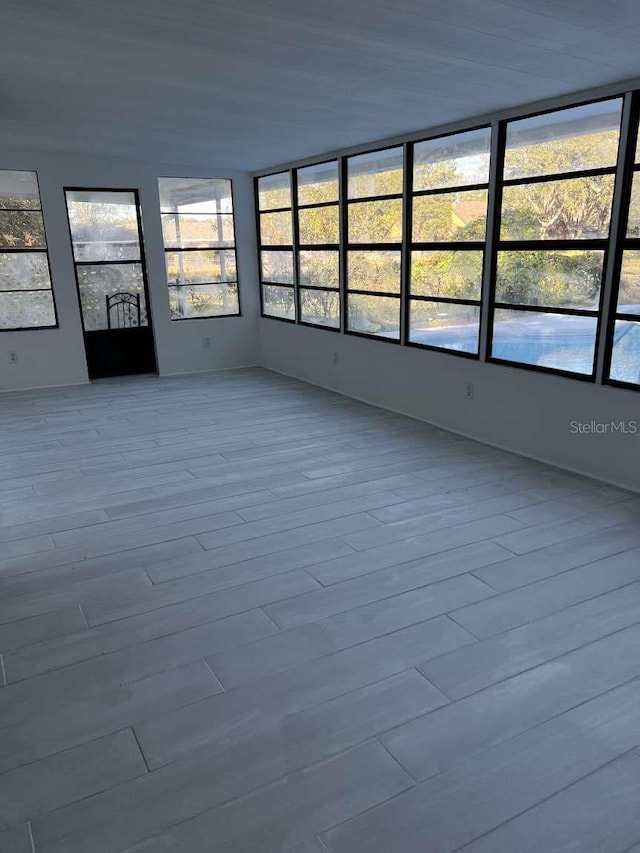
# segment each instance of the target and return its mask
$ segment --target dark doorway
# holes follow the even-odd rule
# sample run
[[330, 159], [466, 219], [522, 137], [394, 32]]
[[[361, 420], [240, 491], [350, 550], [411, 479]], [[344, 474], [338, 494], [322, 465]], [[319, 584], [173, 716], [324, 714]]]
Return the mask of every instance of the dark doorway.
[[67, 188], [65, 192], [83, 327], [89, 378], [96, 378], [156, 372], [156, 360], [150, 309], [138, 194], [136, 190]]

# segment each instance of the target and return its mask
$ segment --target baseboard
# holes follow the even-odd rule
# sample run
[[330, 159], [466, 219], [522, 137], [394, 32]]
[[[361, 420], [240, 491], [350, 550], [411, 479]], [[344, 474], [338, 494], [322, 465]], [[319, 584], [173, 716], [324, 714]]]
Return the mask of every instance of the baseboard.
[[537, 462], [608, 485], [619, 488], [634, 494], [640, 494], [640, 490], [628, 484], [622, 483], [613, 479], [608, 479], [569, 465], [563, 465], [557, 462], [478, 437], [472, 434], [452, 428], [439, 422], [426, 419], [398, 408], [392, 408], [354, 394], [350, 394], [319, 382], [315, 382], [301, 376], [271, 367], [263, 364], [264, 369], [274, 373], [298, 380], [362, 403], [427, 424], [492, 448], [504, 451], [525, 459]]
[[65, 383], [55, 384], [40, 386], [26, 386], [18, 388], [8, 389], [0, 389], [0, 394], [15, 394], [31, 392], [52, 390], [61, 389], [67, 389], [83, 387], [91, 384], [90, 380], [86, 380], [81, 382]]
[[225, 372], [259, 368], [263, 368], [263, 365], [255, 363], [241, 365], [216, 368], [209, 368], [202, 370], [182, 372], [165, 372], [157, 374], [161, 378], [199, 376], [204, 374]]

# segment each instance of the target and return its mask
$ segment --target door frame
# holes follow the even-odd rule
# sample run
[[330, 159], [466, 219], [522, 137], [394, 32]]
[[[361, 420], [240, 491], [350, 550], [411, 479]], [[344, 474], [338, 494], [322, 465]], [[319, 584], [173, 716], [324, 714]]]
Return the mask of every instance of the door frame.
[[[71, 186], [63, 185], [63, 191], [64, 203], [70, 242], [77, 298], [83, 336], [83, 343], [89, 380], [93, 381], [91, 376], [86, 339], [87, 332], [85, 328], [83, 311], [78, 278], [78, 263], [75, 258], [73, 234], [72, 235], [67, 198], [67, 192], [97, 192], [130, 193], [134, 195], [136, 211], [136, 221], [138, 233], [140, 250], [140, 257], [139, 261], [129, 263], [139, 263], [141, 267], [144, 293], [146, 303], [147, 325], [150, 331], [155, 365], [155, 374], [158, 375], [158, 358], [155, 327], [153, 321], [153, 313], [150, 299], [145, 244], [142, 219], [142, 213], [139, 189], [130, 187], [120, 187]], [[121, 262], [97, 261], [95, 265], [108, 265]], [[123, 375], [146, 375], [133, 373]]]

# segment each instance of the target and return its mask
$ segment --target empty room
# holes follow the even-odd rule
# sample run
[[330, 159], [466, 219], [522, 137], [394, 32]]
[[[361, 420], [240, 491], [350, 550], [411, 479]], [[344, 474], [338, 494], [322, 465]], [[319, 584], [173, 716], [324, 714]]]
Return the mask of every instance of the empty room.
[[110, 0], [0, 0], [0, 853], [640, 853], [640, 8], [629, 0], [346, 0], [316, 5], [305, 0]]

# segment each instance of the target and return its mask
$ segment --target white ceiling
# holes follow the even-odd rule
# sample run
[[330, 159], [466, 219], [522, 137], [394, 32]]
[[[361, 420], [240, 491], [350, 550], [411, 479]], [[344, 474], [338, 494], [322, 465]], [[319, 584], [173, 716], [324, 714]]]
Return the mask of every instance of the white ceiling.
[[252, 170], [545, 98], [640, 76], [640, 5], [637, 0], [341, 0], [81, 0], [0, 0], [0, 144], [41, 150], [85, 152], [177, 163]]

